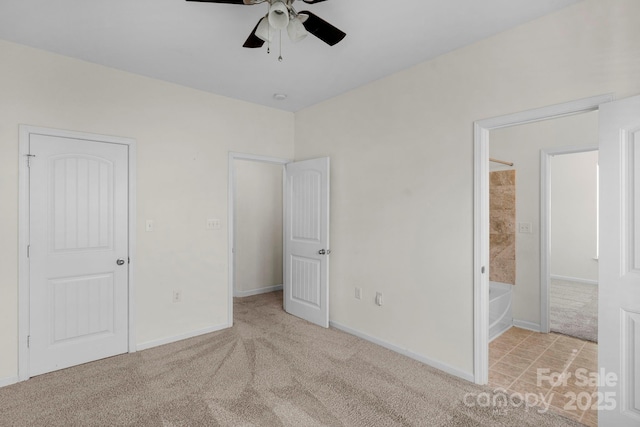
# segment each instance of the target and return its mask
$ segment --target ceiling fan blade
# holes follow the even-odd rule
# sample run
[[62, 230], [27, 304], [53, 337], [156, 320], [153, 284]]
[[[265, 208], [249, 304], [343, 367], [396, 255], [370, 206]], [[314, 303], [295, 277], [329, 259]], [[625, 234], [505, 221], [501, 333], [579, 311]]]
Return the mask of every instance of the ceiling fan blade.
[[312, 4], [322, 2], [327, 0], [304, 0], [302, 1], [308, 4]]
[[185, 1], [205, 2], [217, 3], [236, 4], [247, 4], [243, 1], [245, 0], [187, 0]]
[[248, 48], [259, 48], [263, 46], [264, 42], [263, 40], [256, 36], [256, 31], [262, 19], [258, 21], [258, 22], [249, 36], [243, 45], [243, 47]]
[[306, 15], [309, 17], [302, 23], [307, 31], [326, 43], [332, 46], [340, 42], [346, 35], [345, 33], [321, 18], [314, 14], [308, 11], [300, 11], [299, 15]]

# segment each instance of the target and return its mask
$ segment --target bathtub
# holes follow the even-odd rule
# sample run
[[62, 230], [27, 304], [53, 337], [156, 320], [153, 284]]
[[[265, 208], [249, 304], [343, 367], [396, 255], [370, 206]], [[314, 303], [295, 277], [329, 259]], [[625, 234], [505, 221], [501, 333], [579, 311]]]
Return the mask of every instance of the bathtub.
[[490, 282], [489, 289], [489, 341], [491, 341], [513, 326], [512, 307], [512, 285], [498, 282]]

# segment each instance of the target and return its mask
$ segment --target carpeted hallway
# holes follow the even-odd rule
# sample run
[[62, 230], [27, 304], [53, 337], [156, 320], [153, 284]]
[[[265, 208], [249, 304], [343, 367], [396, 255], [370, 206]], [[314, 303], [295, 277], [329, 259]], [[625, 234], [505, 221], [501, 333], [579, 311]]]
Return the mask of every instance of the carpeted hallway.
[[396, 426], [575, 426], [580, 424], [550, 413], [539, 414], [537, 409], [525, 406], [516, 400], [501, 408], [480, 404], [485, 401], [476, 397], [491, 394], [491, 389], [476, 386], [375, 345], [333, 329], [325, 330], [286, 314], [282, 309], [282, 292], [235, 300], [235, 326], [230, 329], [128, 355], [124, 355], [36, 377], [24, 382], [0, 389], [0, 426], [101, 426], [124, 425], [147, 426]]

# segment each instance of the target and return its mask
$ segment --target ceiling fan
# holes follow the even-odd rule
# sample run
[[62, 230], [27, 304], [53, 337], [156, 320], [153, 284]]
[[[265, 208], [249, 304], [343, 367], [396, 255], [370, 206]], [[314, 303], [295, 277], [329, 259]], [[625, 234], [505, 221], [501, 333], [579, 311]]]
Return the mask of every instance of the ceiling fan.
[[[345, 33], [316, 15], [308, 11], [296, 11], [293, 6], [294, 0], [186, 0], [189, 1], [249, 5], [265, 3], [269, 4], [269, 11], [256, 25], [244, 44], [244, 48], [261, 48], [265, 42], [272, 42], [273, 36], [276, 32], [286, 29], [291, 40], [295, 42], [302, 40], [310, 33], [331, 46], [335, 45], [345, 37]], [[305, 3], [310, 4], [322, 2], [327, 0], [301, 0]]]

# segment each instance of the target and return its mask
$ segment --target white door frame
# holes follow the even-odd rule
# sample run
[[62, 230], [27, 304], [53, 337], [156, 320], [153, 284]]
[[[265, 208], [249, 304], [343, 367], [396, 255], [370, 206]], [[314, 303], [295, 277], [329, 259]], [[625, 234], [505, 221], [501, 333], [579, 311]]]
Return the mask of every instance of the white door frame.
[[541, 255], [540, 259], [541, 283], [541, 311], [540, 332], [545, 333], [550, 333], [550, 318], [549, 310], [550, 300], [549, 296], [550, 282], [550, 241], [551, 225], [550, 227], [551, 204], [551, 182], [550, 175], [551, 171], [550, 164], [551, 158], [557, 155], [562, 155], [598, 151], [599, 146], [595, 146], [573, 147], [567, 147], [547, 149], [541, 150], [540, 159], [540, 176], [541, 180], [540, 195], [540, 245]]
[[136, 143], [134, 139], [63, 130], [25, 125], [20, 125], [19, 130], [19, 206], [18, 229], [19, 236], [18, 279], [18, 381], [28, 380], [30, 376], [29, 359], [29, 352], [27, 338], [29, 334], [29, 312], [30, 308], [29, 295], [29, 261], [27, 257], [27, 249], [29, 242], [29, 170], [27, 166], [30, 134], [34, 134], [57, 137], [77, 139], [105, 143], [120, 144], [128, 147], [128, 177], [129, 181], [128, 216], [128, 245], [130, 262], [128, 272], [128, 352], [132, 353], [136, 351], [135, 323], [134, 274], [136, 258]]
[[[233, 327], [233, 300], [235, 277], [235, 235], [236, 211], [235, 207], [236, 191], [236, 175], [235, 160], [242, 160], [259, 162], [280, 165], [283, 167], [292, 160], [280, 158], [249, 154], [234, 152], [229, 152], [228, 159], [228, 170], [229, 174], [228, 181], [228, 256], [229, 262], [228, 269], [228, 275], [229, 279], [228, 284], [228, 327]], [[283, 173], [283, 193], [285, 183]]]
[[[613, 101], [613, 94], [607, 94], [492, 118], [474, 122], [474, 275], [474, 379], [476, 384], [488, 384], [488, 357], [489, 279], [489, 157], [489, 142], [491, 130], [598, 110], [600, 104]], [[541, 301], [541, 307], [546, 307], [547, 301]], [[541, 295], [547, 295], [545, 290]]]

